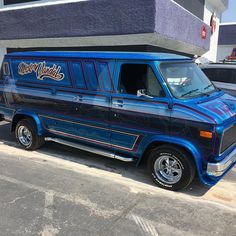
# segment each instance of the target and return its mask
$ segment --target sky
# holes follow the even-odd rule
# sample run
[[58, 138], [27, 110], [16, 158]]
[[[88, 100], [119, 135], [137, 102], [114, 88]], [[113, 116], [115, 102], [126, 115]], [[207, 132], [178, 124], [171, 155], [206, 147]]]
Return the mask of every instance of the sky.
[[229, 0], [229, 6], [228, 10], [225, 11], [222, 16], [222, 23], [232, 22], [236, 22], [236, 0]]

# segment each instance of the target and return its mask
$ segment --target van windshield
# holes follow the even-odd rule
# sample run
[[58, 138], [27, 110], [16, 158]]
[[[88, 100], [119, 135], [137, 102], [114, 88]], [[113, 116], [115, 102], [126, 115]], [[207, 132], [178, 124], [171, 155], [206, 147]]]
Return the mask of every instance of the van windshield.
[[204, 94], [208, 94], [216, 90], [213, 84], [196, 64], [191, 62], [189, 63], [184, 62], [186, 63], [164, 63], [160, 64], [160, 68], [161, 72], [173, 95], [177, 98], [190, 98], [200, 96]]

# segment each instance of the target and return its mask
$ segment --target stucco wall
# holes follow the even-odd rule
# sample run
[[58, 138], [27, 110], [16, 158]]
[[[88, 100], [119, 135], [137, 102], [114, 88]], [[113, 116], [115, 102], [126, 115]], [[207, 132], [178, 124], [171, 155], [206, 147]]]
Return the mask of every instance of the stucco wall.
[[0, 48], [0, 65], [1, 65], [3, 58], [6, 53], [6, 48]]
[[[204, 49], [205, 50], [209, 50], [210, 36], [210, 28], [198, 18], [174, 2], [165, 0], [156, 0], [156, 19], [155, 32], [166, 37], [175, 39], [177, 41], [181, 41]], [[207, 38], [202, 40], [201, 36], [201, 29], [204, 24], [207, 28]]]
[[[8, 10], [0, 9], [0, 37], [1, 45], [7, 44], [9, 40], [29, 39], [62, 38], [76, 38], [90, 36], [98, 37], [99, 36], [107, 36], [111, 37], [116, 36], [129, 35], [148, 34], [155, 34], [154, 39], [146, 40], [146, 44], [163, 47], [163, 43], [168, 48], [172, 49], [176, 47], [183, 51], [186, 48], [190, 54], [201, 54], [209, 49], [210, 36], [208, 32], [206, 40], [201, 39], [201, 28], [204, 23], [198, 18], [171, 0], [99, 0], [89, 0], [63, 4], [20, 9]], [[79, 38], [78, 40], [78, 46], [81, 46]], [[18, 46], [16, 41], [13, 46]], [[121, 39], [123, 46], [125, 41]], [[208, 25], [206, 29], [210, 32]], [[145, 40], [141, 42], [145, 43]]]
[[129, 1], [125, 0], [91, 0], [72, 3], [55, 5], [43, 7], [38, 7], [6, 11], [0, 11], [0, 19], [1, 23], [0, 28], [0, 39], [16, 39], [58, 37], [85, 36], [124, 34], [129, 34], [153, 32], [155, 24], [154, 20], [155, 14], [155, 0], [133, 0]]
[[208, 52], [202, 56], [213, 62], [216, 62], [217, 60], [217, 51], [219, 32], [219, 27], [221, 15], [221, 12], [217, 11], [217, 9], [213, 6], [210, 4], [212, 3], [207, 0], [206, 1], [206, 2], [204, 14], [204, 22], [205, 22], [210, 25], [211, 18], [213, 13], [215, 12], [216, 16], [216, 30], [211, 36], [210, 43], [210, 47]]

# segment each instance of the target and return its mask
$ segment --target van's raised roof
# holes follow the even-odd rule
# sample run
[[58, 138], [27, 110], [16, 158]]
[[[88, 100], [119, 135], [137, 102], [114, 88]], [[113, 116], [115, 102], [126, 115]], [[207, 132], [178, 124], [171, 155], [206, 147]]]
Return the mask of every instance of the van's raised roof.
[[60, 51], [35, 51], [31, 52], [21, 52], [11, 53], [7, 54], [7, 57], [43, 57], [41, 58], [47, 57], [51, 57], [56, 58], [54, 57], [65, 58], [91, 58], [96, 59], [94, 58], [101, 59], [126, 59], [153, 60], [158, 60], [162, 61], [171, 60], [190, 60], [190, 58], [183, 56], [175, 54], [165, 53], [159, 53], [137, 52], [94, 52], [96, 51], [92, 52]]

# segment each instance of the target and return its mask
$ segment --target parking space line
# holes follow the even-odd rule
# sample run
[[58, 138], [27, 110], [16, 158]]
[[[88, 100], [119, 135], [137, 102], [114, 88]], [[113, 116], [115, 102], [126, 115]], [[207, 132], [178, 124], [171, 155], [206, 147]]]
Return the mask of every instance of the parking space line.
[[41, 233], [42, 236], [55, 236], [58, 232], [59, 234], [59, 230], [53, 227], [53, 209], [52, 209], [54, 202], [54, 192], [50, 190], [45, 192], [45, 198], [44, 215], [45, 219], [46, 217], [47, 223], [43, 228], [43, 231]]
[[155, 227], [152, 223], [152, 222], [136, 215], [132, 214], [129, 218], [135, 222], [144, 233], [146, 235], [153, 236], [157, 236], [159, 235]]

